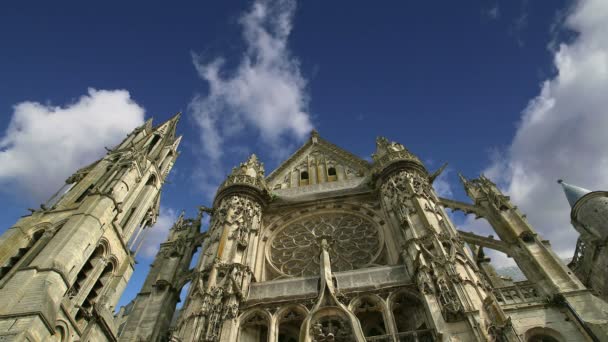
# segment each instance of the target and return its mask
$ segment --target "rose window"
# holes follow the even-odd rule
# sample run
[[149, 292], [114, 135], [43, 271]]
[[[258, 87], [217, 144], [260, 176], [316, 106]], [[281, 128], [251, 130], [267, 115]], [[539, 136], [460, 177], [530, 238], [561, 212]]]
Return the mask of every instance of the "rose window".
[[380, 253], [382, 243], [380, 234], [375, 223], [368, 218], [351, 213], [337, 213], [333, 212], [301, 218], [288, 224], [277, 232], [271, 239], [269, 251], [269, 260], [273, 267], [282, 274], [293, 276], [319, 275], [319, 266], [320, 244], [322, 239], [326, 239], [330, 245], [330, 256], [332, 272], [343, 271], [361, 268], [373, 263]]

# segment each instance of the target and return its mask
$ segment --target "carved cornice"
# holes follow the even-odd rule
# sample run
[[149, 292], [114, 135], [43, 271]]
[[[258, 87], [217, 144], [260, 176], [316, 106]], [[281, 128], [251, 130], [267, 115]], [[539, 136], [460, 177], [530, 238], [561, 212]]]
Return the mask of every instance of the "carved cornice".
[[214, 207], [220, 203], [221, 199], [230, 194], [236, 193], [249, 195], [255, 199], [255, 200], [264, 204], [268, 203], [271, 199], [270, 192], [263, 178], [259, 177], [254, 177], [244, 174], [234, 174], [229, 176], [219, 187], [216, 194], [214, 202]]
[[420, 159], [410, 152], [404, 149], [399, 151], [391, 151], [375, 159], [372, 169], [372, 174], [374, 179], [383, 179], [395, 172], [405, 169], [410, 169], [415, 170], [426, 176], [428, 173]]

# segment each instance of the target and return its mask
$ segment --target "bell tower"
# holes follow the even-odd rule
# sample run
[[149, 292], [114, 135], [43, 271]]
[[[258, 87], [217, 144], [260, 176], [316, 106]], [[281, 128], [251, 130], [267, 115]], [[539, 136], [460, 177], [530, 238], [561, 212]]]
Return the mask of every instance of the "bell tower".
[[181, 137], [175, 137], [176, 126], [180, 115], [178, 114], [155, 128], [150, 120], [130, 133], [117, 147], [108, 151], [106, 156], [79, 170], [67, 179], [64, 187], [39, 209], [23, 217], [0, 238], [0, 339], [6, 341], [74, 340], [91, 341], [113, 340], [116, 331], [112, 311], [132, 274], [134, 265], [134, 255], [141, 243], [146, 232], [155, 222], [159, 209], [160, 189], [178, 154], [177, 150]]

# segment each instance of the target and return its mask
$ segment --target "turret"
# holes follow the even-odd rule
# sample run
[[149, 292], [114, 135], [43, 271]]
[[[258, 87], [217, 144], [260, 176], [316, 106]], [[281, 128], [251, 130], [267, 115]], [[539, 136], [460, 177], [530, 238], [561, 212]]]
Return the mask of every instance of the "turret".
[[216, 340], [221, 336], [221, 341], [236, 341], [236, 327], [240, 304], [248, 290], [249, 284], [254, 280], [253, 275], [256, 265], [257, 248], [262, 217], [262, 208], [271, 200], [264, 176], [264, 167], [254, 154], [247, 161], [234, 168], [231, 173], [218, 189], [211, 212], [213, 213], [207, 236], [203, 243], [203, 252], [194, 271], [195, 277], [188, 297], [178, 321], [172, 339], [178, 341], [207, 341]]
[[582, 240], [604, 242], [608, 237], [608, 191], [592, 191], [558, 180], [562, 187], [569, 203], [571, 207], [571, 222], [575, 229], [580, 233]]

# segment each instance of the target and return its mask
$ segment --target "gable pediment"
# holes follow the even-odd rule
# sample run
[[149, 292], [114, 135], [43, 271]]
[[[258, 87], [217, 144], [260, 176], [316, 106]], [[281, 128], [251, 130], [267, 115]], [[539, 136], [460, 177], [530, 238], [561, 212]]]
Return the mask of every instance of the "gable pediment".
[[357, 180], [362, 179], [370, 173], [370, 164], [366, 161], [351, 153], [321, 138], [314, 132], [309, 140], [266, 178], [269, 188], [279, 193], [286, 192], [294, 192], [285, 190], [298, 188], [302, 191], [325, 188], [329, 189], [340, 188], [349, 184], [358, 184]]

